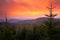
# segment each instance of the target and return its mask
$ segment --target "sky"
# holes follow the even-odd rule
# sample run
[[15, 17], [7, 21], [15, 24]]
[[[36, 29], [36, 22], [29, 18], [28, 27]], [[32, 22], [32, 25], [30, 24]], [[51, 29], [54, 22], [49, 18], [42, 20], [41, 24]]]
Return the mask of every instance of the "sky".
[[53, 7], [55, 7], [53, 10], [53, 14], [57, 14], [56, 13], [59, 15], [55, 17], [59, 18], [60, 16], [60, 0], [0, 0], [0, 18], [4, 17], [5, 13], [7, 16], [7, 18], [11, 18], [22, 19], [33, 19], [41, 17], [45, 17], [46, 14], [49, 14], [49, 9], [48, 11], [47, 7], [50, 7], [50, 2], [52, 2]]

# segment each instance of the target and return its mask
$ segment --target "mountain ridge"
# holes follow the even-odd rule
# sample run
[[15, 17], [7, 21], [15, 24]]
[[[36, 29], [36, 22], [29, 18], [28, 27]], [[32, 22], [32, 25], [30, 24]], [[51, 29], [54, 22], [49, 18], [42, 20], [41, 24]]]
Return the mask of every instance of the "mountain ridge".
[[[42, 22], [48, 19], [47, 17], [42, 17], [40, 18], [32, 19], [28, 20], [24, 20], [16, 19], [8, 19], [8, 22], [11, 23], [30, 23], [34, 22], [32, 23], [37, 22]], [[55, 18], [54, 17], [55, 21], [60, 21], [60, 18]], [[3, 22], [1, 18], [0, 21], [1, 22]]]

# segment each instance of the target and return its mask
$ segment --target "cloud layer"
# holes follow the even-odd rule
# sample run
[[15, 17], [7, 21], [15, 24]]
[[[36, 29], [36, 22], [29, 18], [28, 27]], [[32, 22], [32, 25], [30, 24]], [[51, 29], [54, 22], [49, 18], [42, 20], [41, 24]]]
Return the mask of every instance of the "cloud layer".
[[[11, 18], [19, 18], [17, 17], [22, 18], [34, 18], [41, 17], [46, 13], [48, 13], [48, 9], [47, 11], [46, 7], [49, 6], [50, 0], [0, 0], [0, 14], [3, 15], [6, 11], [8, 17], [9, 16]], [[60, 0], [54, 0], [51, 2], [54, 2], [54, 5], [57, 6], [57, 9], [60, 9], [59, 6], [60, 8]], [[2, 12], [1, 9], [1, 8], [3, 8]]]

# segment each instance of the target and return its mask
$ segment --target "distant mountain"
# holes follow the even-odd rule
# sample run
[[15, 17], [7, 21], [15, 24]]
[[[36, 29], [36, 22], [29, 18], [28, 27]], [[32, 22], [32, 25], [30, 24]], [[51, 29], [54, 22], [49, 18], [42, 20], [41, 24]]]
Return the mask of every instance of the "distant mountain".
[[19, 22], [21, 20], [17, 19], [8, 19], [8, 22], [13, 23]]
[[60, 21], [60, 18], [55, 18], [55, 21]]
[[[17, 22], [20, 23], [42, 23], [47, 20], [49, 19], [45, 17], [41, 17], [43, 18], [39, 18], [30, 20], [24, 20]], [[55, 22], [56, 21], [60, 22], [60, 18], [55, 18]]]
[[[16, 19], [8, 19], [8, 22], [11, 23], [42, 23], [49, 18], [43, 17], [40, 18], [28, 20], [24, 20]], [[55, 21], [60, 21], [60, 18], [55, 18]], [[2, 21], [0, 18], [0, 23]]]
[[4, 22], [4, 20], [2, 19], [0, 19], [0, 22]]

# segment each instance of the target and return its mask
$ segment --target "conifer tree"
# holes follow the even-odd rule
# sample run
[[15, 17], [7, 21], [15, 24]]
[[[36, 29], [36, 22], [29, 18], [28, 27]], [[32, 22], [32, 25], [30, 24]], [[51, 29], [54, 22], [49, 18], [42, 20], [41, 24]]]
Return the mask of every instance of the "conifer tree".
[[45, 24], [48, 28], [48, 36], [51, 38], [49, 39], [53, 40], [51, 39], [53, 34], [54, 34], [54, 26], [55, 28], [54, 24], [55, 25], [54, 21], [55, 23], [54, 19], [56, 15], [57, 17], [57, 14], [53, 14], [53, 9], [56, 8], [52, 6], [52, 1], [50, 4], [50, 7], [46, 7], [50, 10], [50, 14], [48, 15], [44, 15], [48, 17], [48, 21], [45, 22]]

